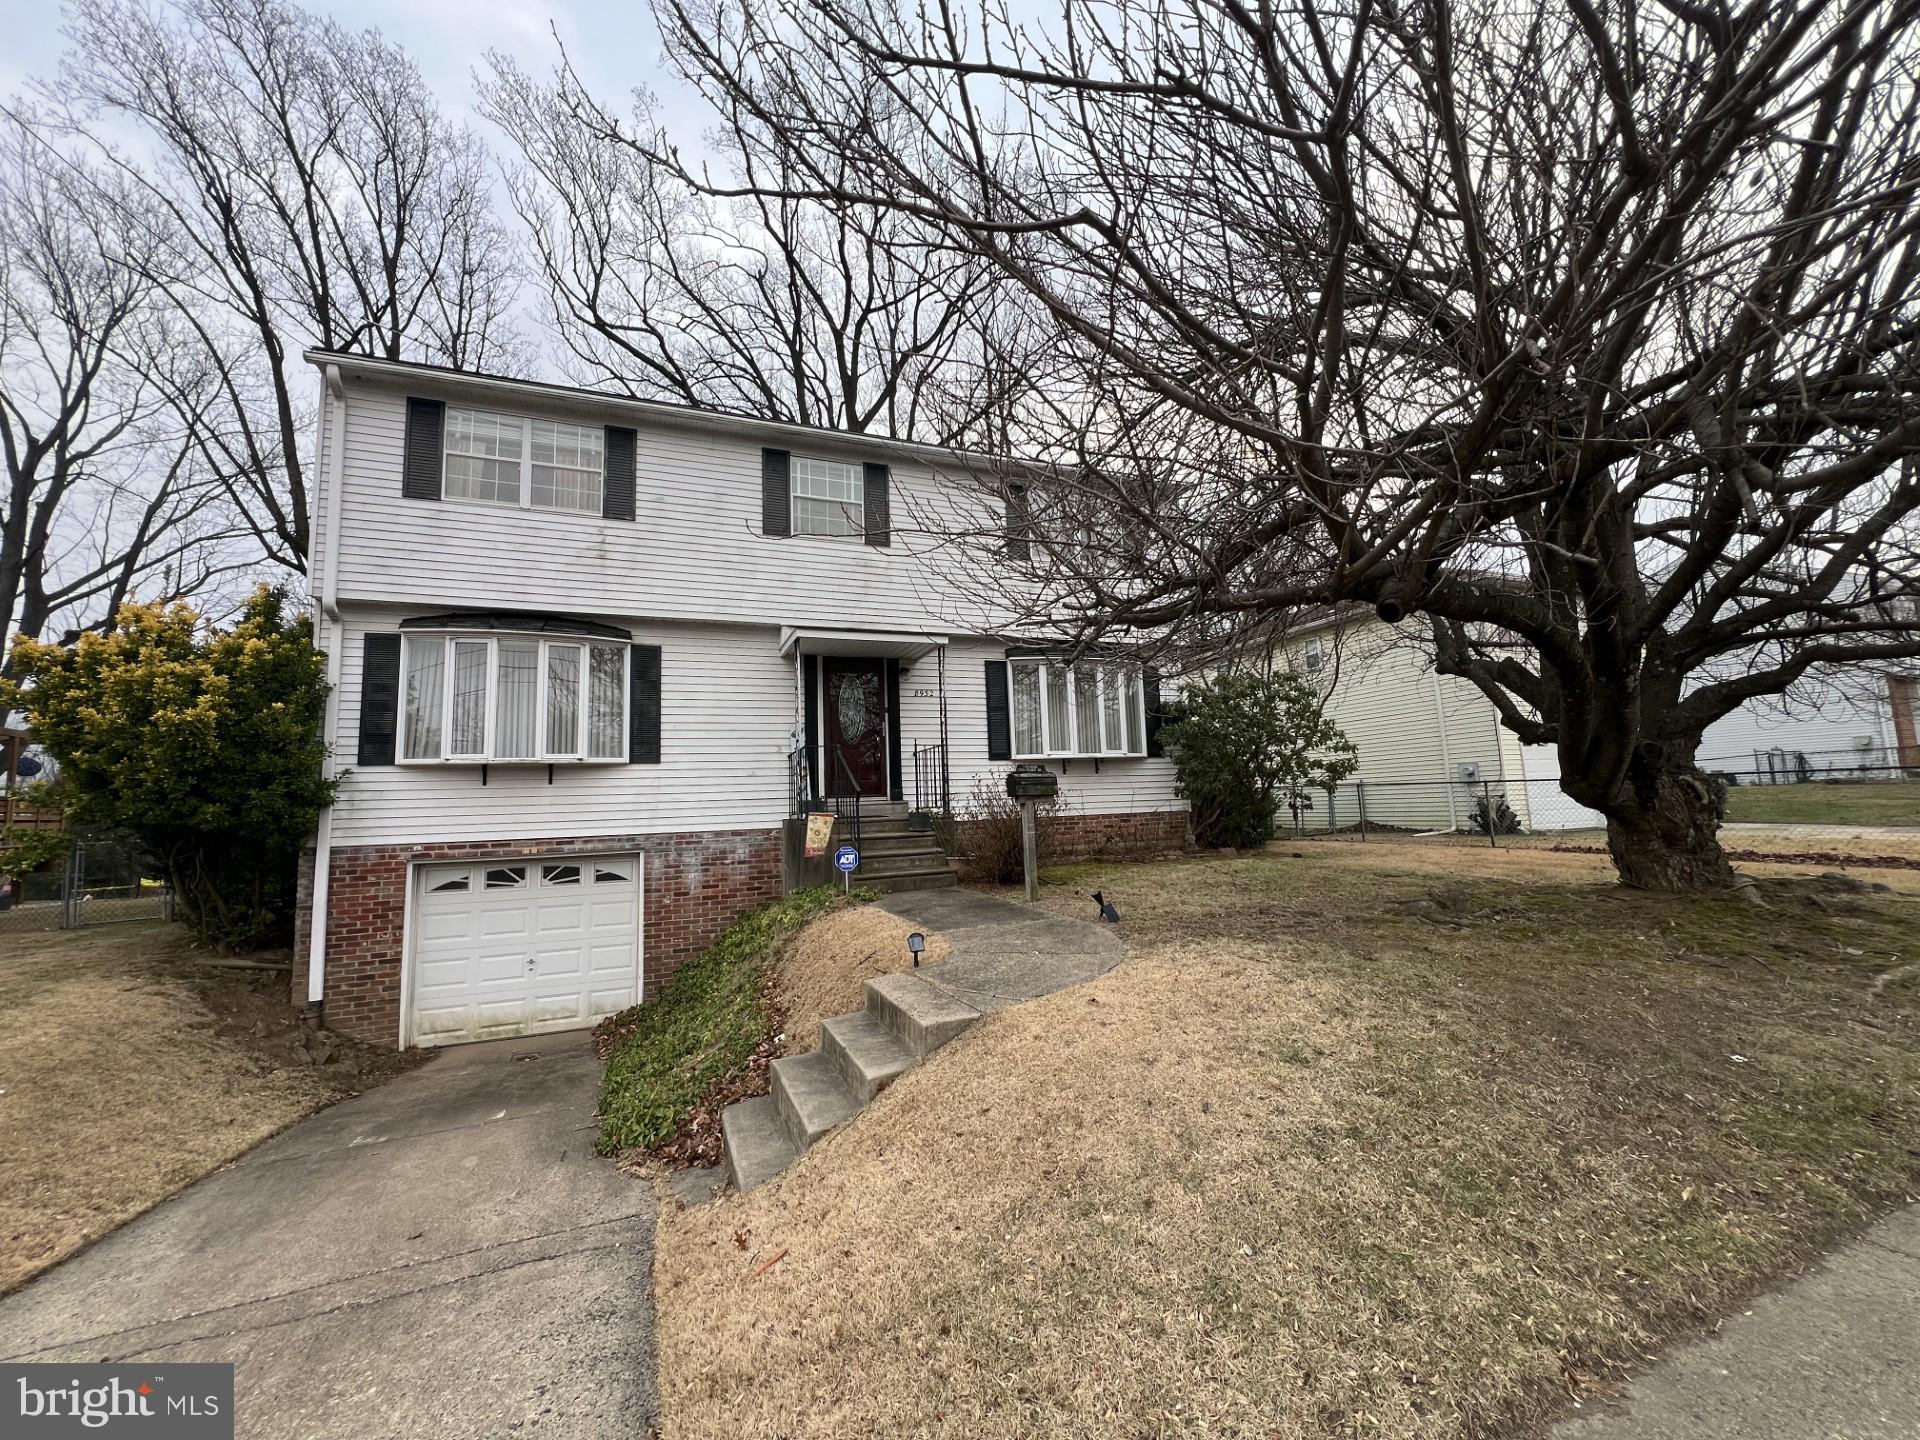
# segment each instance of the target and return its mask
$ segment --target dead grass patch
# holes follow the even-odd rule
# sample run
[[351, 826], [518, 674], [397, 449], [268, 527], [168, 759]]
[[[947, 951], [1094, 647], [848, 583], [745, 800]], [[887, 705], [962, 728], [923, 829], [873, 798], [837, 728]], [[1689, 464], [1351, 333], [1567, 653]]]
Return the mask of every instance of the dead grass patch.
[[[916, 927], [877, 906], [863, 906], [832, 913], [810, 923], [781, 955], [779, 963], [779, 988], [786, 1007], [786, 1048], [790, 1054], [817, 1048], [821, 1020], [862, 1008], [865, 981], [876, 976], [912, 968], [906, 940]], [[928, 935], [922, 965], [938, 964], [951, 954], [951, 945], [938, 935]]]
[[669, 1436], [1475, 1436], [1532, 1426], [1920, 1184], [1920, 980], [1888, 977], [1890, 959], [1911, 950], [1920, 909], [1906, 896], [1853, 896], [1840, 912], [1723, 900], [1673, 902], [1601, 884], [1587, 857], [1538, 855], [1489, 877], [1472, 860], [1437, 855], [1466, 924], [1437, 924], [1413, 904], [1436, 885], [1436, 871], [1352, 848], [1288, 855], [1056, 871], [1042, 902], [1072, 916], [1101, 888], [1125, 914], [1130, 958], [1099, 982], [988, 1018], [761, 1191], [662, 1219], [656, 1274], [664, 1419]]
[[8, 938], [0, 967], [0, 1221], [0, 1293], [15, 1286], [360, 1083], [357, 1075], [324, 1073], [296, 1054], [287, 1037], [301, 1033], [286, 1000], [284, 975], [201, 971], [177, 926], [129, 925]]

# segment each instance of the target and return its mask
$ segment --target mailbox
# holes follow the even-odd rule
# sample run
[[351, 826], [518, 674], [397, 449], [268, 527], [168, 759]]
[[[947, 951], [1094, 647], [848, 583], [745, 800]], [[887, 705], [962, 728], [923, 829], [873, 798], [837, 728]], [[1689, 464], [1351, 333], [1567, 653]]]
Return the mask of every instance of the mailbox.
[[1007, 794], [1016, 801], [1053, 799], [1058, 793], [1058, 777], [1052, 772], [1040, 766], [1022, 766], [1010, 771], [1006, 778]]

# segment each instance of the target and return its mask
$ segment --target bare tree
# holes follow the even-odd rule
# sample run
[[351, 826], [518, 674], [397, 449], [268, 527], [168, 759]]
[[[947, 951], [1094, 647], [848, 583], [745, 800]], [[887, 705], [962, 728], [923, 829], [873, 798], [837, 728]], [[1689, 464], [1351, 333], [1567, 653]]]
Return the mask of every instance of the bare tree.
[[740, 106], [723, 107], [715, 140], [738, 198], [716, 201], [673, 160], [658, 163], [645, 152], [667, 146], [644, 90], [624, 118], [588, 93], [566, 60], [546, 81], [529, 76], [508, 57], [495, 55], [482, 103], [521, 153], [509, 185], [550, 303], [553, 329], [583, 383], [813, 425], [950, 441], [974, 434], [994, 413], [993, 362], [1012, 344], [1031, 350], [1034, 331], [1005, 324], [1006, 295], [988, 284], [988, 266], [942, 242], [938, 229], [904, 214], [788, 197], [795, 173]]
[[1748, 699], [1787, 691], [1820, 668], [1920, 655], [1914, 515], [1920, 502], [1920, 210], [1920, 6], [1913, 0], [1282, 0], [1070, 0], [1048, 25], [1026, 28], [997, 0], [912, 9], [837, 0], [657, 0], [663, 31], [687, 75], [780, 142], [780, 174], [743, 189], [904, 215], [940, 229], [1043, 307], [1090, 377], [1056, 459], [1070, 467], [1050, 501], [1102, 541], [1060, 572], [1058, 533], [1039, 526], [1039, 612], [1086, 635], [1117, 626], [1153, 633], [1204, 616], [1281, 616], [1300, 604], [1359, 600], [1390, 621], [1429, 617], [1441, 670], [1471, 679], [1524, 741], [1557, 745], [1566, 792], [1608, 816], [1610, 852], [1626, 881], [1667, 891], [1725, 887], [1735, 878], [1716, 838], [1724, 797], [1694, 761], [1704, 727]]
[[100, 183], [24, 123], [0, 118], [0, 454], [5, 458], [5, 515], [0, 527], [0, 646], [20, 634], [65, 642], [110, 620], [120, 602], [138, 593], [161, 600], [192, 596], [253, 557], [235, 553], [226, 498], [198, 464], [198, 439], [144, 374], [157, 352], [172, 345], [137, 246], [117, 230], [118, 210], [101, 202]]
[[[300, 353], [308, 345], [477, 368], [514, 364], [510, 247], [491, 210], [489, 165], [479, 137], [444, 117], [411, 59], [374, 32], [355, 33], [279, 0], [180, 0], [156, 7], [128, 0], [73, 0], [69, 57], [52, 95], [161, 223], [167, 244], [154, 250], [149, 278], [200, 342], [207, 362], [185, 372], [214, 382], [213, 396], [175, 388], [171, 398], [201, 438], [201, 461], [229, 484], [269, 556], [304, 569], [311, 519], [304, 453], [312, 396]], [[126, 144], [109, 142], [126, 121], [135, 128]]]

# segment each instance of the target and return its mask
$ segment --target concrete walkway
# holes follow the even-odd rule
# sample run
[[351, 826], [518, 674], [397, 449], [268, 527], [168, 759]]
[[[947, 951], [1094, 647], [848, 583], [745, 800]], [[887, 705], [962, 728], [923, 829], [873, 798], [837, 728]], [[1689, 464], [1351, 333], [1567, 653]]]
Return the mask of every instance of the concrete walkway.
[[[952, 954], [944, 963], [913, 972], [927, 984], [985, 1013], [1094, 980], [1117, 965], [1125, 952], [1117, 927], [1074, 920], [974, 891], [956, 888], [895, 893], [881, 898], [880, 906], [923, 930], [939, 934], [952, 945]], [[1090, 899], [1086, 907], [1090, 921], [1097, 911]]]
[[1920, 1435], [1920, 1206], [1910, 1206], [1881, 1222], [1786, 1286], [1757, 1299], [1712, 1336], [1674, 1347], [1627, 1387], [1619, 1403], [1563, 1422], [1551, 1431], [1552, 1440], [1913, 1440]]
[[594, 1099], [600, 1068], [583, 1033], [451, 1048], [424, 1067], [300, 1123], [0, 1302], [0, 1358], [7, 1361], [160, 1359], [236, 1362], [236, 1433], [245, 1440], [406, 1437], [645, 1436], [656, 1419], [650, 1281], [654, 1193], [592, 1155]]

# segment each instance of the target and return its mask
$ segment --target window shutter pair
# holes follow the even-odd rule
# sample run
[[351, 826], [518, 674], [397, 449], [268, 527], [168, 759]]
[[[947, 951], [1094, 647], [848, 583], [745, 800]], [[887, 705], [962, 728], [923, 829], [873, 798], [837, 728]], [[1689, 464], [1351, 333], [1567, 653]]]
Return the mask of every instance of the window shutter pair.
[[[393, 632], [377, 632], [364, 636], [357, 762], [362, 767], [395, 765], [400, 706], [401, 635]], [[661, 756], [661, 646], [636, 644], [630, 646], [629, 764], [659, 764]]]
[[[784, 538], [792, 535], [791, 451], [765, 448], [762, 452], [761, 496], [763, 536]], [[885, 464], [870, 463], [863, 465], [863, 510], [866, 545], [885, 548], [891, 545], [890, 504], [890, 468]]]
[[[1008, 661], [993, 660], [985, 662], [985, 680], [988, 756], [990, 761], [1011, 761], [1010, 673]], [[1164, 756], [1164, 750], [1160, 740], [1163, 711], [1159, 671], [1150, 668], [1145, 670], [1143, 677], [1146, 752], [1149, 757]]]
[[[407, 498], [439, 501], [443, 495], [445, 403], [409, 396], [403, 452], [402, 495]], [[633, 521], [636, 517], [636, 474], [637, 432], [631, 427], [606, 426], [603, 434], [603, 519]]]

